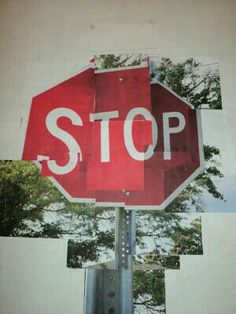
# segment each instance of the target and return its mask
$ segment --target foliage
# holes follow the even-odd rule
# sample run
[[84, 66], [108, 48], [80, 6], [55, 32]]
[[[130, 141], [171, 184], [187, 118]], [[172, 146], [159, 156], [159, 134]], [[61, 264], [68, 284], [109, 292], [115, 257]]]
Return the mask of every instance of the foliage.
[[[157, 265], [164, 268], [177, 269], [179, 268], [179, 255], [190, 254], [203, 254], [203, 251], [201, 237], [201, 220], [199, 216], [193, 215], [191, 219], [184, 214], [176, 214], [161, 212], [155, 215], [139, 213], [137, 223], [137, 241], [139, 248], [145, 249], [144, 250], [149, 253], [143, 254], [139, 254], [137, 257], [137, 262], [142, 263]], [[151, 250], [150, 245], [153, 242]], [[149, 243], [149, 248], [146, 244]]]
[[165, 314], [165, 288], [164, 275], [164, 271], [158, 271], [154, 270], [152, 271], [136, 271], [134, 274], [134, 297], [135, 301], [134, 304], [136, 313], [143, 313], [144, 308], [150, 313], [154, 313]]
[[98, 229], [96, 238], [84, 240], [79, 239], [75, 240], [69, 240], [68, 243], [67, 266], [71, 268], [81, 268], [85, 266], [83, 265], [89, 261], [92, 262], [99, 262], [99, 256], [104, 255], [106, 250], [110, 249], [110, 250], [114, 249], [114, 232], [108, 231], [102, 231]]
[[198, 218], [191, 222], [189, 227], [185, 228], [178, 227], [172, 237], [174, 244], [171, 250], [171, 253], [178, 254], [182, 254], [180, 255], [187, 254], [189, 255], [194, 254], [203, 254], [202, 242], [201, 235], [201, 222], [199, 218]]
[[[1, 235], [16, 236], [16, 235], [31, 236], [39, 235], [39, 230], [37, 230], [37, 223], [42, 225], [44, 232], [49, 231], [48, 225], [43, 225], [44, 214], [44, 210], [50, 210], [50, 206], [53, 204], [60, 203], [63, 198], [57, 190], [50, 183], [47, 178], [40, 177], [39, 171], [33, 163], [25, 161], [2, 161], [0, 165], [0, 225]], [[57, 234], [55, 223], [54, 226], [54, 234]]]
[[103, 55], [95, 56], [96, 63], [96, 67], [99, 69], [103, 69], [116, 68], [127, 66], [133, 66], [140, 65], [144, 60], [143, 56], [140, 54], [133, 54], [135, 55], [125, 54], [121, 55], [107, 54], [108, 55]]
[[[138, 227], [137, 231], [138, 235], [138, 243], [147, 243], [146, 237], [149, 237], [154, 240], [155, 247], [153, 251], [150, 255], [145, 255], [144, 262], [147, 264], [153, 264], [158, 265], [166, 269], [179, 269], [179, 255], [194, 255], [203, 254], [201, 234], [201, 221], [200, 217], [195, 218], [189, 223], [185, 220], [188, 220], [187, 215], [159, 212], [152, 216], [147, 212], [146, 217], [141, 213], [138, 221]], [[137, 312], [139, 314], [138, 307], [146, 306], [146, 313], [165, 313], [165, 299], [163, 294], [164, 288], [164, 274], [160, 271], [152, 270], [154, 271], [147, 271], [135, 272], [135, 303], [137, 307]], [[165, 246], [165, 240], [168, 240], [169, 246]], [[144, 222], [139, 224], [139, 223], [141, 218]], [[147, 225], [143, 228], [146, 221]], [[165, 256], [162, 254], [170, 254]], [[143, 313], [141, 309], [139, 313]]]
[[[114, 245], [114, 232], [111, 226], [114, 221], [114, 218], [111, 213], [103, 208], [94, 208], [94, 206], [72, 203], [66, 200], [47, 178], [41, 176], [39, 168], [32, 162], [26, 161], [0, 161], [0, 236], [44, 237], [57, 238], [65, 236], [73, 237], [74, 241], [73, 246], [69, 245], [70, 249], [71, 267], [74, 267], [76, 258], [74, 256], [74, 252], [80, 252], [80, 256], [77, 257], [77, 267], [81, 267], [82, 263], [88, 260], [94, 261], [98, 260], [100, 255], [107, 249], [113, 249]], [[110, 227], [105, 231], [105, 225]], [[75, 249], [75, 240], [77, 247]]]
[[214, 109], [222, 109], [221, 95], [220, 82], [220, 78], [218, 69], [202, 71], [202, 64], [191, 58], [186, 60], [183, 62], [174, 63], [168, 58], [161, 58], [161, 60], [157, 66], [152, 70], [151, 75], [151, 79], [156, 79], [171, 89], [190, 103], [196, 108], [204, 108], [207, 104], [207, 108]]
[[146, 253], [144, 257], [140, 255], [139, 255], [137, 260], [136, 261], [137, 265], [140, 264], [142, 265], [143, 264], [151, 267], [147, 269], [180, 269], [180, 260], [179, 256], [175, 255], [163, 255], [157, 254], [154, 252], [150, 252], [152, 253]]
[[47, 178], [40, 175], [40, 170], [33, 162], [25, 161], [0, 161], [0, 234], [6, 236], [22, 236], [33, 237], [37, 236], [50, 237], [60, 237], [65, 234], [70, 235], [70, 234], [87, 237], [95, 237], [99, 234], [100, 240], [108, 238], [108, 234], [104, 232], [98, 232], [99, 226], [99, 218], [110, 223], [113, 218], [104, 213], [104, 209], [96, 209], [92, 206], [68, 202], [64, 197], [52, 184]]

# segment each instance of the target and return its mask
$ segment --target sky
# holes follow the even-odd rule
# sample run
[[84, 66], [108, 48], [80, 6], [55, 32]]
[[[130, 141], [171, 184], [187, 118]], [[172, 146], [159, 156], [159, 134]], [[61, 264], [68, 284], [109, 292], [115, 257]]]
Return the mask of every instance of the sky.
[[[205, 194], [204, 198], [205, 206], [207, 212], [232, 212], [236, 211], [236, 206], [235, 208], [236, 200], [235, 187], [236, 177], [236, 173], [234, 165], [235, 161], [234, 140], [234, 135], [231, 130], [223, 130], [221, 126], [225, 117], [223, 108], [223, 110], [216, 111], [209, 111], [211, 110], [202, 111], [203, 143], [211, 145], [218, 147], [220, 150], [221, 157], [218, 159], [221, 164], [220, 169], [224, 176], [223, 178], [220, 178], [215, 181], [216, 186], [220, 189], [218, 190], [223, 193], [224, 197], [224, 201], [214, 199]], [[230, 124], [226, 127], [230, 129]]]

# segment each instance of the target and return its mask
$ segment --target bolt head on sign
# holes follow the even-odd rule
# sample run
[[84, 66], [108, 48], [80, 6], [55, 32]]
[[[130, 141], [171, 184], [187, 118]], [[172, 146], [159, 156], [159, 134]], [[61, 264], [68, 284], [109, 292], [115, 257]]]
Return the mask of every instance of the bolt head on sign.
[[199, 111], [193, 109], [191, 105], [182, 99], [160, 83], [150, 84], [149, 67], [141, 66], [103, 70], [97, 70], [91, 65], [74, 76], [36, 96], [32, 100], [22, 159], [37, 161], [41, 166], [41, 174], [48, 177], [64, 195], [71, 202], [94, 203], [98, 206], [124, 206], [128, 209], [164, 209], [203, 170], [203, 160], [200, 116]]

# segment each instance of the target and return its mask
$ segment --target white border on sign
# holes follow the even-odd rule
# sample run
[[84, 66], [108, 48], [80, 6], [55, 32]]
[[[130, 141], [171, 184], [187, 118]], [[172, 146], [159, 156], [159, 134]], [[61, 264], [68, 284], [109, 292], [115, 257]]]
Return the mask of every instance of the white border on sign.
[[169, 88], [162, 83], [161, 82], [155, 83], [151, 82], [151, 85], [155, 85], [156, 84], [161, 86], [171, 93], [172, 94], [177, 98], [184, 102], [186, 103], [184, 104], [187, 104], [191, 109], [195, 109], [193, 105], [186, 100], [184, 99]]
[[[54, 177], [48, 177], [49, 179], [65, 197], [68, 201], [75, 203], [89, 203], [98, 207], [123, 207], [127, 210], [162, 210], [166, 208], [188, 185], [199, 175], [204, 171], [204, 161], [203, 142], [202, 131], [201, 118], [201, 114], [199, 109], [196, 110], [197, 116], [198, 144], [200, 165], [171, 195], [160, 205], [127, 205], [122, 202], [96, 202], [96, 198], [75, 198], [70, 196], [69, 194], [60, 184]], [[124, 67], [110, 69], [98, 70], [94, 73], [104, 73], [124, 70], [131, 69], [146, 68], [146, 66], [142, 66]], [[155, 83], [151, 83], [151, 85], [160, 85], [191, 108], [194, 109], [193, 105], [178, 95], [160, 82]], [[78, 74], [83, 72], [90, 68], [95, 68], [94, 64], [90, 64], [76, 73]], [[41, 164], [35, 160], [35, 164], [41, 169]]]

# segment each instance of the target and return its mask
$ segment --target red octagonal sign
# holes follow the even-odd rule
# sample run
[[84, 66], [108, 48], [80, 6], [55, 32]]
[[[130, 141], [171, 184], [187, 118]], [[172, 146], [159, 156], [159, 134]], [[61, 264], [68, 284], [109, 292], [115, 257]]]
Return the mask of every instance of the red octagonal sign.
[[29, 118], [22, 159], [29, 160], [34, 160], [41, 164], [42, 175], [49, 177], [52, 181], [71, 202], [87, 202], [94, 203], [98, 206], [124, 206], [128, 209], [164, 209], [203, 169], [203, 158], [201, 137], [200, 114], [187, 102], [159, 83], [150, 84], [148, 67], [141, 66], [95, 71], [92, 65], [78, 74], [33, 98]]

